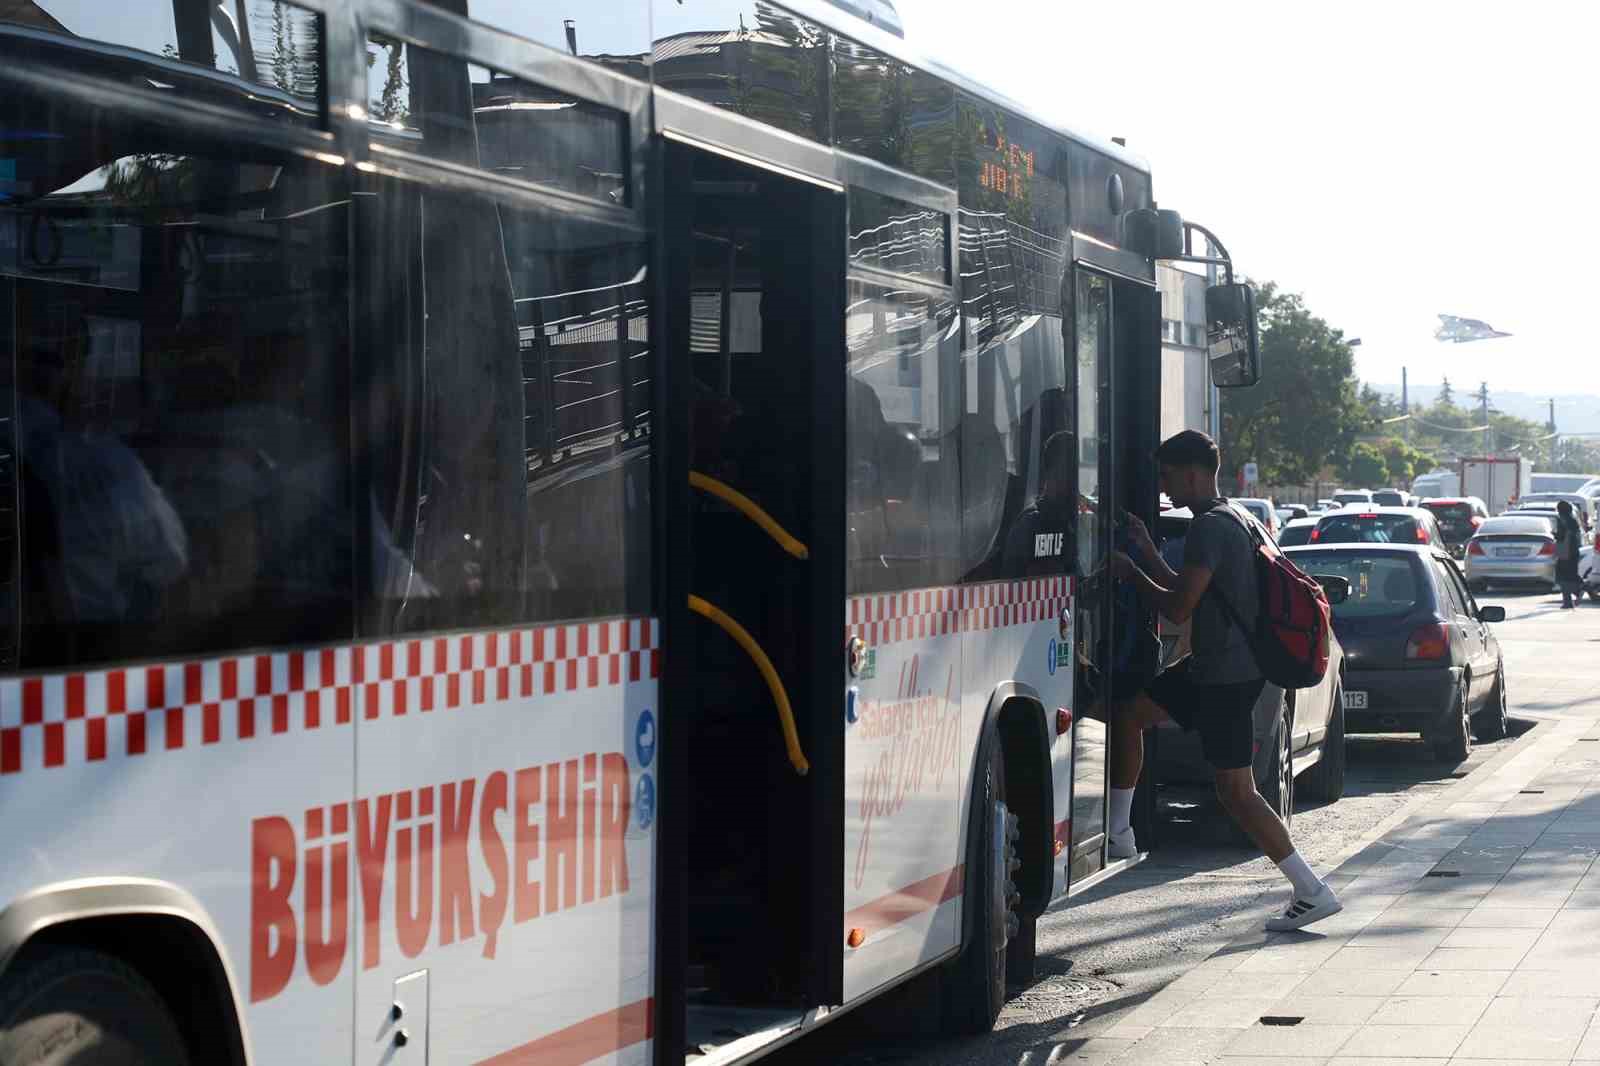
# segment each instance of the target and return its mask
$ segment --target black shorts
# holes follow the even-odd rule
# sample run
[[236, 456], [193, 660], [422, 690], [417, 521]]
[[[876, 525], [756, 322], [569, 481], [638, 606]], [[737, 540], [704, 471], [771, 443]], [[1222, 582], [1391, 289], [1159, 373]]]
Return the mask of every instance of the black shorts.
[[1254, 708], [1266, 682], [1262, 679], [1236, 683], [1198, 684], [1191, 679], [1189, 671], [1190, 660], [1186, 659], [1160, 674], [1144, 692], [1184, 730], [1199, 732], [1205, 759], [1216, 769], [1238, 769], [1252, 766], [1254, 753]]

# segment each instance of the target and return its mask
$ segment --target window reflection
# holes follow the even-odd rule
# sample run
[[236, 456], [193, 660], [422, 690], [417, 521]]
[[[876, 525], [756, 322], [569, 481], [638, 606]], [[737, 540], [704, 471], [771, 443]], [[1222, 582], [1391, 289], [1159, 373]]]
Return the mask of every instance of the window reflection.
[[847, 383], [847, 451], [849, 530], [849, 592], [856, 593], [944, 585], [954, 580], [959, 563], [959, 457], [950, 416], [955, 408], [946, 400], [954, 389], [955, 309], [949, 300], [853, 278], [849, 283], [846, 328], [849, 368]]
[[955, 183], [956, 92], [948, 83], [848, 39], [835, 38], [834, 113], [834, 137], [836, 146], [950, 186]]
[[851, 187], [849, 195], [848, 255], [851, 263], [915, 277], [939, 285], [948, 284], [948, 216], [941, 211], [912, 204], [858, 187]]
[[[458, 162], [620, 206], [629, 203], [627, 120], [623, 113], [376, 33], [368, 41], [368, 109], [372, 130], [382, 143], [402, 150]], [[469, 111], [470, 123], [461, 119]]]
[[[176, 4], [170, 0], [12, 0], [0, 4], [0, 25], [8, 24], [132, 48], [168, 59], [224, 73], [274, 92], [254, 95], [251, 105], [306, 118], [319, 117], [322, 92], [322, 20], [317, 13], [280, 0], [239, 0], [235, 2]], [[152, 69], [134, 83], [141, 88], [175, 86]], [[130, 65], [110, 58], [97, 60], [80, 57], [79, 69]]]
[[657, 0], [654, 10], [653, 76], [657, 85], [809, 139], [825, 143], [828, 138], [828, 95], [831, 55], [827, 30], [761, 0]]

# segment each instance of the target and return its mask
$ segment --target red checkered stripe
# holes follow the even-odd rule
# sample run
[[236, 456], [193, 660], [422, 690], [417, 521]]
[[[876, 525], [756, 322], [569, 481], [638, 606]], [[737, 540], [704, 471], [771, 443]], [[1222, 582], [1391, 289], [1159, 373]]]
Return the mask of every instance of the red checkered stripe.
[[660, 676], [659, 626], [655, 619], [632, 619], [479, 633], [0, 680], [0, 776], [228, 742], [243, 742], [285, 733], [349, 726], [356, 717], [369, 720], [468, 709], [489, 703], [612, 686]]
[[1070, 577], [1057, 576], [851, 597], [848, 602], [846, 636], [860, 635], [872, 648], [903, 641], [1004, 628], [1015, 625], [1054, 620], [1070, 600]]

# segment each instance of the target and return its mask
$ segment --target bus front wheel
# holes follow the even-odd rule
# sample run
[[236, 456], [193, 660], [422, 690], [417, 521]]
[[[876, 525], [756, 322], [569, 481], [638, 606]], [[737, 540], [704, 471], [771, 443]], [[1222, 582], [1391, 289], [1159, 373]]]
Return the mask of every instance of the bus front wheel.
[[1012, 878], [1019, 865], [1016, 844], [1019, 836], [1017, 818], [1007, 808], [1005, 767], [999, 737], [991, 738], [979, 801], [973, 805], [970, 832], [977, 835], [979, 865], [967, 869], [964, 893], [966, 904], [971, 907], [971, 938], [949, 972], [945, 1000], [947, 1025], [953, 1036], [990, 1032], [1006, 1000], [1009, 941], [1023, 932], [1016, 910], [1019, 897]]
[[71, 948], [26, 950], [0, 979], [0, 1066], [65, 1066], [91, 1062], [99, 1066], [187, 1066], [189, 1057], [177, 1025], [157, 991], [140, 974], [117, 958], [95, 951]]

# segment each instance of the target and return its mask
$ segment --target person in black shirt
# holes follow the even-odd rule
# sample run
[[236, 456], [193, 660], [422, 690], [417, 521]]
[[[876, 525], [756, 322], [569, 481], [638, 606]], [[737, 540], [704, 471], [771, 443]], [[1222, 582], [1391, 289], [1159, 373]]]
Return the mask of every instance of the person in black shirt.
[[1073, 492], [1073, 467], [1076, 460], [1076, 438], [1069, 430], [1050, 435], [1043, 448], [1039, 495], [1032, 504], [1020, 512], [1006, 539], [1004, 554], [1004, 572], [1007, 577], [1026, 577], [1066, 573], [1075, 559]]

